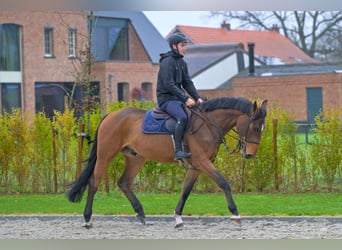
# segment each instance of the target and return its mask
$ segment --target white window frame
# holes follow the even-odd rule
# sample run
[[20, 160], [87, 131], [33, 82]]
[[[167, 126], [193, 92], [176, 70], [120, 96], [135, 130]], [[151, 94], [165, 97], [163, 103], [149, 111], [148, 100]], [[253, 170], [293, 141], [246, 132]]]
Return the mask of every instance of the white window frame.
[[54, 57], [53, 52], [53, 28], [51, 27], [45, 27], [44, 30], [44, 56], [48, 58]]
[[76, 58], [76, 39], [77, 29], [73, 28], [69, 28], [68, 31], [68, 48], [69, 58]]

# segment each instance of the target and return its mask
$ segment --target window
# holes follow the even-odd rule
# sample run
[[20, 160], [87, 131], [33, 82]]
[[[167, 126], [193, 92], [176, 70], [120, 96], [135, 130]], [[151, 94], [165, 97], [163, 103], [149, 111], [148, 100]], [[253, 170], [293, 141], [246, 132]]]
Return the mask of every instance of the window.
[[[75, 90], [73, 91], [74, 84], [71, 82], [35, 82], [35, 98], [36, 112], [45, 112], [48, 117], [54, 117], [54, 110], [57, 110], [61, 112], [65, 112], [65, 104], [68, 103], [69, 104], [71, 99], [72, 108], [75, 108], [75, 116], [82, 116], [82, 103], [85, 93], [81, 86], [76, 86]], [[99, 82], [91, 82], [91, 91], [90, 95], [94, 97], [99, 96]], [[92, 98], [97, 102], [99, 102], [99, 98]], [[74, 94], [72, 97], [72, 92]]]
[[92, 41], [92, 54], [95, 55], [95, 61], [118, 60], [129, 60], [128, 31], [128, 21], [124, 19], [106, 18], [101, 18], [99, 17], [92, 27], [93, 32]]
[[14, 24], [0, 24], [0, 90], [0, 113], [6, 112], [10, 113], [13, 108], [21, 108], [21, 26]]
[[50, 58], [48, 57], [53, 57], [53, 28], [49, 27], [45, 27], [44, 30], [45, 48], [45, 57]]
[[76, 56], [76, 29], [74, 29], [70, 28], [69, 30], [68, 28], [68, 37], [69, 53], [69, 58], [75, 58]]
[[122, 83], [118, 83], [118, 90], [117, 88], [118, 96], [118, 101], [124, 101], [128, 102], [129, 100], [129, 84], [125, 82], [120, 82]]
[[21, 71], [21, 29], [19, 25], [13, 24], [0, 24], [0, 71]]
[[21, 92], [20, 83], [12, 83], [8, 84], [6, 83], [2, 83], [1, 85], [0, 83], [1, 95], [1, 113], [6, 112], [10, 113], [11, 112], [13, 108], [21, 108]]

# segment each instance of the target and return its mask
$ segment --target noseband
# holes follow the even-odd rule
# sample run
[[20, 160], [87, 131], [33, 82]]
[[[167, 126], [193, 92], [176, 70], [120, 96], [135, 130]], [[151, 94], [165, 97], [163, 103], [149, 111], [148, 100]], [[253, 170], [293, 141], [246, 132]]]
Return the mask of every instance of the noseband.
[[260, 144], [260, 140], [258, 141], [248, 139], [248, 134], [250, 126], [250, 125], [255, 118], [256, 117], [252, 116], [250, 118], [245, 132], [245, 136], [239, 139], [240, 150], [241, 149], [242, 149], [243, 155], [247, 155], [246, 154], [247, 143], [249, 143], [253, 144], [258, 145]]
[[248, 139], [248, 134], [250, 125], [254, 119], [255, 117], [253, 116], [251, 117], [250, 118], [245, 132], [245, 136], [239, 139], [240, 142], [245, 144], [246, 143], [250, 143], [258, 145], [260, 144], [260, 141], [256, 141]]
[[[249, 143], [259, 145], [260, 143], [260, 141], [257, 141], [248, 139], [248, 134], [250, 125], [254, 119], [256, 117], [252, 116], [250, 118], [247, 126], [243, 137], [237, 137], [230, 135], [232, 137], [238, 141], [238, 142], [235, 148], [231, 153], [233, 153], [237, 152], [242, 149], [243, 152], [246, 153], [246, 144]], [[239, 135], [236, 129], [233, 129], [234, 132], [238, 135]], [[223, 137], [224, 142], [222, 142], [226, 145], [224, 138]], [[227, 150], [227, 145], [226, 148]]]

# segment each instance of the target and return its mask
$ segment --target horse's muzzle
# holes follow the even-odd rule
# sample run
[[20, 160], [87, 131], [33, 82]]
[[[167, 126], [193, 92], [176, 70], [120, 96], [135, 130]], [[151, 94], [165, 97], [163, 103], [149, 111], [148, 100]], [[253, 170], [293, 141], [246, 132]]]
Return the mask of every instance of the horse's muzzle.
[[251, 159], [255, 157], [255, 155], [251, 154], [244, 154], [244, 157], [247, 159]]
[[[244, 142], [240, 145], [242, 145], [241, 152], [242, 156], [247, 159], [251, 159], [255, 157], [255, 155], [252, 149], [251, 151], [250, 149], [250, 152], [246, 152], [249, 150], [247, 150], [247, 146], [245, 142]], [[254, 150], [255, 152], [255, 154], [257, 150], [258, 149]]]

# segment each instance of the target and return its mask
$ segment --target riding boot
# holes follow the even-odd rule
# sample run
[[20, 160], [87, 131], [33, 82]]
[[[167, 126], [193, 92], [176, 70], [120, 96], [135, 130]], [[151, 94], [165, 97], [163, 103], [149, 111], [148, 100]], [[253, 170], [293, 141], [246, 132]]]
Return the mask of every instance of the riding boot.
[[174, 160], [179, 160], [185, 158], [189, 158], [191, 157], [191, 153], [185, 152], [182, 145], [183, 137], [184, 136], [185, 124], [184, 122], [178, 121], [175, 127], [174, 137], [175, 151], [174, 156]]

